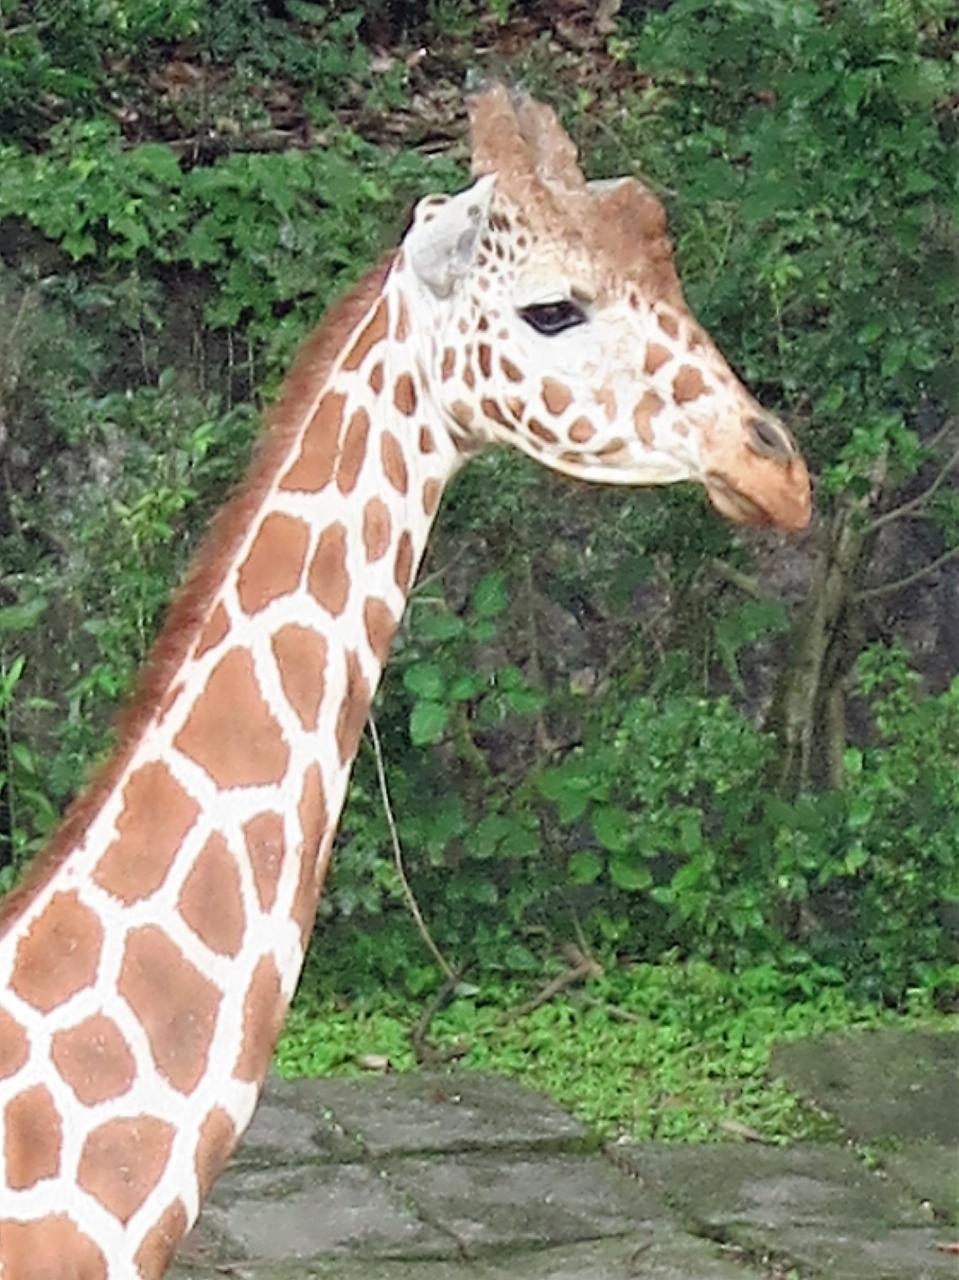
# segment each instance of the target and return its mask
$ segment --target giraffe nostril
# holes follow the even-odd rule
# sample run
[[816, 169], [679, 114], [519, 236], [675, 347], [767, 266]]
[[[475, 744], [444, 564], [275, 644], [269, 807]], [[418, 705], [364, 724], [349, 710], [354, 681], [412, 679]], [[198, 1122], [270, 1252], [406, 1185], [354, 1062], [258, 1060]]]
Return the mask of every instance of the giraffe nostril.
[[748, 420], [746, 424], [746, 443], [751, 450], [760, 456], [784, 463], [790, 462], [797, 454], [796, 446], [790, 434], [782, 424], [766, 418], [755, 417]]

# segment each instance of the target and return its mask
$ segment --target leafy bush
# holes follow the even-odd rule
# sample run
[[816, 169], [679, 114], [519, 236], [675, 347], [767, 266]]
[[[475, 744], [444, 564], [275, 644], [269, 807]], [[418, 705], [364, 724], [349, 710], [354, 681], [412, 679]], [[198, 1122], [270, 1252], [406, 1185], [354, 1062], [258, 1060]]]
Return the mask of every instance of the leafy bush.
[[[605, 957], [650, 963], [665, 954], [762, 974], [781, 970], [796, 987], [849, 985], [897, 1003], [915, 986], [946, 997], [955, 982], [957, 692], [925, 693], [899, 649], [873, 645], [858, 670], [863, 726], [833, 785], [799, 794], [773, 784], [779, 740], [761, 716], [771, 697], [769, 671], [793, 662], [796, 592], [753, 580], [752, 546], [713, 518], [695, 493], [587, 494], [563, 486], [514, 457], [478, 461], [448, 495], [425, 585], [416, 590], [377, 709], [407, 873], [448, 957], [508, 984], [554, 964], [555, 946], [573, 936]], [[256, 388], [274, 385], [298, 337], [399, 231], [414, 196], [463, 182], [458, 160], [372, 145], [337, 120], [373, 83], [362, 31], [379, 18], [374, 5], [132, 2], [15, 5], [0, 36], [0, 220], [5, 234], [3, 298], [16, 320], [0, 338], [0, 406], [10, 434], [0, 526], [0, 851], [25, 857], [107, 740], [106, 716], [145, 653], [189, 548], [249, 451]], [[957, 400], [954, 140], [954, 29], [947, 0], [841, 0], [834, 4], [677, 0], [660, 12], [625, 6], [609, 82], [633, 84], [599, 112], [589, 86], [563, 87], [532, 44], [527, 65], [570, 120], [596, 175], [640, 170], [669, 195], [690, 300], [764, 402], [790, 415], [821, 472], [820, 505], [861, 530], [881, 472], [886, 502], [944, 447], [916, 412], [939, 424]], [[344, 957], [337, 979], [418, 994], [436, 985], [436, 970], [407, 915], [371, 754], [364, 749], [350, 788], [322, 947]], [[273, 97], [293, 103], [303, 128], [322, 128], [322, 145], [258, 150], [238, 103], [261, 115]], [[469, 12], [438, 4], [393, 15], [400, 28], [431, 22], [456, 73]], [[174, 104], [148, 78], [193, 61], [222, 75]], [[880, 608], [846, 628], [840, 684], [866, 639], [886, 638], [894, 624]], [[943, 481], [926, 513], [947, 554], [959, 535], [959, 508]], [[399, 49], [371, 102], [404, 101], [409, 65]], [[519, 7], [496, 2], [485, 8], [501, 24]]]

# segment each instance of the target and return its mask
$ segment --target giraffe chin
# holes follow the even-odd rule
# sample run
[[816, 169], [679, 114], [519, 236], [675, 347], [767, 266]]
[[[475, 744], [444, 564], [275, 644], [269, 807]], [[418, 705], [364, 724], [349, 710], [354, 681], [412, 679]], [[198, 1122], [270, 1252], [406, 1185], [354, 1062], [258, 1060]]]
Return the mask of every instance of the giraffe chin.
[[711, 503], [721, 515], [737, 524], [759, 527], [774, 526], [790, 532], [799, 532], [808, 526], [810, 515], [809, 504], [786, 504], [778, 510], [772, 510], [764, 507], [732, 486], [725, 478], [714, 472], [707, 475], [704, 482]]

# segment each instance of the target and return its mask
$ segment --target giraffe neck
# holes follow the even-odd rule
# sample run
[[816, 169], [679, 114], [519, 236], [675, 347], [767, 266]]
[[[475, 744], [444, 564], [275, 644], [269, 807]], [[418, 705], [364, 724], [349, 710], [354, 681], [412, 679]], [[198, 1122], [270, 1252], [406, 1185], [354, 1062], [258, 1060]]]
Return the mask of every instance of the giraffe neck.
[[48, 858], [0, 916], [0, 1278], [17, 1280], [49, 1254], [53, 1276], [159, 1277], [249, 1117], [299, 972], [358, 740], [445, 482], [459, 458], [428, 393], [410, 326], [402, 265], [376, 272], [306, 346], [281, 395], [267, 448], [246, 494], [235, 499], [160, 642], [153, 675], [113, 762], [66, 823]]

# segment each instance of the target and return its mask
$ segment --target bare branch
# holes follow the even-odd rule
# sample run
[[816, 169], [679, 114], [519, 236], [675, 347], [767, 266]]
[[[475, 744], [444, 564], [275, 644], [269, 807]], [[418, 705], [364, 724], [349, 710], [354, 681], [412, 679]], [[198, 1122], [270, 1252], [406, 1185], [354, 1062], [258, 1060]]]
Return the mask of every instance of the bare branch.
[[406, 875], [402, 850], [392, 809], [385, 772], [381, 746], [375, 721], [371, 712], [368, 717], [368, 725], [375, 756], [377, 774], [386, 818], [391, 838], [396, 868], [406, 902], [425, 944], [448, 980], [455, 985], [458, 978], [433, 939], [430, 933]]
[[874, 599], [893, 593], [913, 584], [932, 573], [943, 565], [959, 557], [959, 545], [944, 553], [918, 570], [900, 579], [873, 587], [862, 590], [853, 595], [852, 599], [857, 603], [870, 599]]
[[709, 563], [709, 567], [728, 582], [751, 597], [757, 599], [762, 599], [762, 591], [757, 580], [717, 557], [713, 557]]
[[957, 448], [939, 471], [930, 485], [919, 495], [898, 507], [881, 514], [865, 528], [865, 536], [871, 535], [890, 522], [912, 515], [927, 502], [944, 482], [959, 463], [959, 448]]

